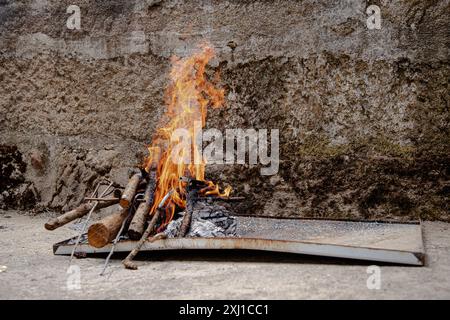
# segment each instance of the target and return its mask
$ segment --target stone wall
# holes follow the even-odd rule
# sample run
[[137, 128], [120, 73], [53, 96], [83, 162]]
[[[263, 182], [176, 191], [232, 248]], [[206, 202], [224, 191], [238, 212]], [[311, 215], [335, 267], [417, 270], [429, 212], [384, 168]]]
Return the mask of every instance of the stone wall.
[[[248, 200], [234, 209], [243, 214], [345, 218], [407, 219], [450, 219], [450, 180], [449, 43], [449, 1], [324, 1], [249, 1], [245, 0], [217, 1], [2, 1], [0, 6], [0, 124], [2, 175], [0, 202], [3, 207], [67, 210], [75, 205], [100, 177], [107, 176], [124, 185], [129, 169], [140, 163], [153, 133], [164, 112], [164, 89], [167, 85], [171, 55], [189, 56], [199, 43], [206, 40], [215, 48], [217, 55], [210, 65], [210, 71], [220, 71], [222, 85], [226, 90], [227, 103], [224, 108], [210, 111], [207, 126], [219, 128], [274, 128], [280, 130], [280, 170], [278, 176], [260, 177], [259, 168], [242, 165], [208, 167], [209, 176], [232, 185], [238, 195], [246, 196]], [[382, 30], [368, 30], [366, 8], [371, 4], [380, 5], [382, 17]], [[68, 4], [77, 4], [81, 9], [81, 30], [69, 30], [66, 26]]]

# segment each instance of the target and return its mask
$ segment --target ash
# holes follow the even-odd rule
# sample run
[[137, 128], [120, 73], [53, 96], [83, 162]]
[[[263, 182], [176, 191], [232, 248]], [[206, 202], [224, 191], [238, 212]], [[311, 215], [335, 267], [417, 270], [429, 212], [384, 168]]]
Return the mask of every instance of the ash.
[[[236, 236], [237, 221], [225, 207], [215, 203], [210, 203], [199, 201], [195, 204], [192, 216], [190, 228], [186, 236], [189, 237], [232, 237]], [[169, 239], [177, 236], [182, 223], [185, 212], [181, 212], [181, 217], [169, 223], [169, 224], [164, 232]]]

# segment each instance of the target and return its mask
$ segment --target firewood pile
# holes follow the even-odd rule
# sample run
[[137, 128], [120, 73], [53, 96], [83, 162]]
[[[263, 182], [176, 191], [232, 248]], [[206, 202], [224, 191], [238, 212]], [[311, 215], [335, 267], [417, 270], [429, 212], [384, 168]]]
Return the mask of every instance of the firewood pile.
[[[236, 222], [229, 211], [220, 202], [242, 201], [241, 197], [222, 196], [218, 194], [208, 194], [212, 187], [207, 182], [185, 177], [180, 177], [180, 182], [184, 189], [184, 193], [177, 189], [177, 194], [182, 194], [185, 207], [169, 207], [165, 205], [175, 190], [169, 191], [158, 204], [154, 202], [157, 183], [156, 171], [139, 170], [139, 172], [132, 173], [125, 188], [108, 181], [101, 181], [96, 187], [90, 197], [86, 197], [84, 202], [76, 208], [68, 212], [50, 220], [45, 225], [46, 230], [53, 230], [68, 223], [86, 216], [84, 226], [81, 230], [77, 245], [84, 233], [93, 211], [112, 206], [117, 206], [115, 212], [90, 225], [87, 231], [87, 240], [90, 246], [101, 248], [111, 243], [115, 246], [116, 242], [124, 239], [135, 240], [136, 246], [123, 261], [123, 265], [129, 269], [138, 269], [133, 259], [146, 241], [152, 242], [166, 238], [183, 237], [227, 237], [236, 235]], [[76, 253], [76, 244], [72, 256]]]
[[219, 108], [225, 103], [225, 89], [218, 87], [219, 73], [212, 77], [206, 73], [207, 62], [214, 56], [214, 51], [209, 45], [203, 45], [193, 55], [180, 59], [174, 59], [170, 75], [171, 81], [166, 91], [166, 112], [152, 138], [152, 144], [148, 146], [149, 153], [140, 169], [132, 173], [126, 186], [123, 189], [111, 182], [100, 182], [90, 197], [78, 207], [48, 222], [45, 226], [47, 230], [53, 230], [74, 220], [86, 216], [83, 227], [74, 246], [71, 259], [75, 255], [77, 246], [85, 233], [87, 225], [94, 210], [116, 205], [116, 212], [89, 226], [86, 237], [90, 246], [100, 248], [112, 243], [111, 256], [115, 245], [122, 237], [136, 242], [136, 246], [123, 262], [125, 268], [137, 269], [132, 260], [146, 241], [155, 241], [170, 237], [215, 237], [234, 236], [236, 232], [236, 223], [227, 210], [219, 201], [238, 201], [243, 199], [230, 197], [231, 185], [221, 190], [218, 184], [205, 179], [205, 168], [208, 161], [202, 151], [201, 132], [206, 123], [208, 107]]

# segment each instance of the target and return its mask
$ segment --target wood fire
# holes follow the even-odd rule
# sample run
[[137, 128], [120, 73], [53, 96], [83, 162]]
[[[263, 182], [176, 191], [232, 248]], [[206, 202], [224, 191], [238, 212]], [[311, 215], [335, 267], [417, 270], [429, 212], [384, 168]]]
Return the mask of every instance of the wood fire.
[[[197, 201], [207, 200], [232, 201], [241, 198], [230, 198], [231, 187], [229, 186], [222, 190], [218, 184], [205, 178], [206, 161], [202, 158], [197, 141], [200, 129], [205, 126], [208, 107], [218, 108], [224, 104], [224, 89], [214, 86], [218, 79], [218, 74], [213, 81], [206, 76], [206, 66], [214, 54], [213, 49], [204, 44], [199, 51], [193, 55], [183, 59], [174, 58], [170, 74], [171, 82], [166, 92], [167, 109], [159, 127], [153, 137], [152, 143], [148, 148], [149, 154], [139, 169], [131, 175], [125, 189], [113, 183], [107, 184], [102, 193], [98, 195], [102, 182], [96, 187], [91, 197], [84, 199], [88, 201], [75, 209], [49, 221], [45, 226], [47, 230], [53, 230], [87, 214], [86, 224], [94, 210], [114, 205], [118, 207], [116, 212], [91, 225], [87, 233], [87, 238], [90, 245], [97, 248], [101, 248], [112, 242], [116, 243], [122, 234], [133, 240], [139, 240], [123, 263], [126, 268], [133, 269], [138, 268], [132, 261], [145, 241], [152, 241], [166, 237], [165, 229], [177, 213], [183, 212], [178, 228], [171, 228], [170, 236], [185, 237], [190, 229], [194, 206]], [[177, 130], [181, 129], [188, 133], [188, 137], [177, 137]], [[184, 145], [180, 142], [180, 138], [190, 142], [187, 148], [179, 148]], [[235, 228], [231, 220], [227, 227]], [[113, 192], [115, 197], [107, 198]], [[226, 219], [228, 213], [224, 213]], [[84, 227], [78, 240], [84, 231]], [[75, 252], [75, 245], [72, 257]]]

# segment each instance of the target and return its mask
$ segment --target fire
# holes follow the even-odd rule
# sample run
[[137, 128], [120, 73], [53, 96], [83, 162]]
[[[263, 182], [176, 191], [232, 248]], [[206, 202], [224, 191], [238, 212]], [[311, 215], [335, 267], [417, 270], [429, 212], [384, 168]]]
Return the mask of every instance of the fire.
[[[205, 44], [198, 52], [189, 57], [181, 59], [172, 58], [172, 68], [170, 74], [171, 82], [166, 91], [166, 116], [162, 119], [169, 119], [168, 123], [160, 125], [153, 138], [152, 145], [148, 147], [149, 155], [144, 162], [145, 169], [148, 173], [152, 167], [156, 167], [157, 181], [153, 205], [150, 213], [153, 214], [162, 199], [169, 191], [174, 190], [165, 204], [166, 208], [166, 216], [163, 225], [169, 223], [175, 212], [176, 207], [185, 208], [186, 204], [186, 182], [181, 181], [180, 177], [187, 175], [198, 180], [204, 181], [209, 185], [200, 192], [206, 195], [229, 196], [232, 187], [227, 187], [223, 192], [215, 182], [205, 180], [205, 171], [206, 163], [200, 150], [195, 142], [200, 134], [199, 130], [205, 126], [208, 107], [219, 108], [224, 104], [224, 89], [218, 88], [206, 77], [205, 70], [208, 63], [214, 55], [214, 50]], [[191, 154], [187, 155], [184, 150], [175, 150], [180, 142], [171, 138], [177, 129], [185, 129], [189, 136], [187, 140], [191, 142]], [[182, 158], [189, 157], [191, 161], [173, 161], [174, 154]]]

